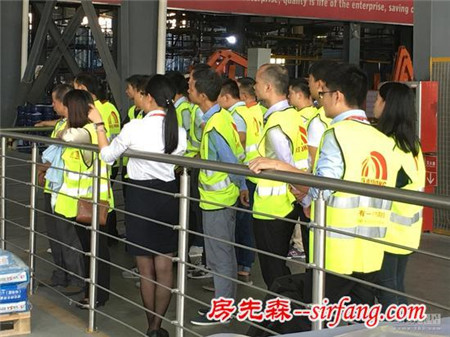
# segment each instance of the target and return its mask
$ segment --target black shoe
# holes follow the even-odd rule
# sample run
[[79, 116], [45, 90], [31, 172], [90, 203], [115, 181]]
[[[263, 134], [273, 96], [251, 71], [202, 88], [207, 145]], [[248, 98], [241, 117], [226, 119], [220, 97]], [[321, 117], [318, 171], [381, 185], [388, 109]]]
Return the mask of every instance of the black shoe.
[[62, 293], [67, 296], [70, 296], [78, 294], [84, 291], [84, 287], [73, 285], [69, 285], [67, 286], [62, 288], [61, 293]]
[[[82, 310], [88, 310], [89, 308], [89, 299], [82, 299], [84, 300], [80, 300], [79, 303], [76, 304], [77, 308], [81, 309]], [[95, 308], [98, 308], [104, 306], [106, 302], [101, 302], [97, 301], [95, 305]]]
[[169, 337], [169, 335], [168, 331], [162, 328], [161, 328], [157, 330], [155, 330], [147, 331], [147, 336], [152, 337]]

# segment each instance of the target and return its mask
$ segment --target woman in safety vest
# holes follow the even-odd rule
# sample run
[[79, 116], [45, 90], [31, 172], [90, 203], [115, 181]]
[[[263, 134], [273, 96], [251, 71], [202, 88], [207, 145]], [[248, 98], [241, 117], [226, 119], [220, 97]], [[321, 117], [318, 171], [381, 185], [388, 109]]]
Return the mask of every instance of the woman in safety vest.
[[[425, 166], [419, 140], [416, 134], [416, 114], [414, 96], [413, 92], [407, 85], [396, 82], [389, 82], [381, 85], [374, 107], [374, 114], [378, 121], [377, 128], [386, 135], [393, 138], [396, 143], [402, 167], [397, 178], [396, 187], [408, 190], [423, 191], [425, 183]], [[416, 249], [419, 245], [422, 225], [422, 206], [393, 202], [392, 206], [389, 226], [384, 241]], [[408, 258], [412, 251], [386, 245], [382, 267], [379, 273], [379, 285], [401, 292], [405, 292], [404, 285], [405, 272]], [[384, 311], [390, 304], [407, 304], [406, 298], [387, 291], [379, 290], [378, 296], [379, 302], [383, 305]]]
[[[149, 311], [146, 312], [148, 323], [147, 336], [169, 337], [168, 332], [161, 328], [162, 318], [167, 310], [171, 296], [170, 288], [173, 284], [172, 258], [177, 250], [177, 233], [172, 227], [178, 223], [178, 200], [172, 196], [178, 191], [175, 179], [174, 165], [130, 157], [128, 164], [129, 183], [125, 201], [126, 238], [130, 243], [127, 251], [136, 257], [137, 266], [141, 277], [141, 294], [144, 305]], [[136, 105], [143, 108], [145, 115], [143, 119], [135, 119], [126, 124], [118, 136], [108, 145], [102, 118], [98, 110], [93, 105], [89, 118], [96, 123], [102, 159], [109, 163], [113, 163], [128, 149], [136, 151], [182, 155], [186, 148], [186, 132], [178, 124], [173, 100], [175, 93], [168, 79], [162, 75], [155, 75], [149, 81], [146, 87], [135, 100]], [[154, 191], [164, 191], [164, 195]]]
[[[74, 147], [67, 147], [63, 150], [62, 157], [64, 164], [63, 183], [56, 200], [55, 213], [68, 220], [75, 221], [78, 214], [78, 198], [92, 198], [93, 170], [93, 164], [96, 154], [90, 151], [81, 150]], [[94, 103], [92, 97], [86, 90], [72, 90], [65, 95], [63, 102], [68, 109], [67, 128], [61, 132], [59, 137], [68, 142], [90, 144], [97, 144], [97, 136], [94, 124], [87, 118], [90, 107]], [[109, 289], [110, 283], [110, 265], [99, 261], [96, 283], [100, 286], [97, 291], [96, 307], [102, 306], [109, 298], [109, 293], [104, 289]], [[100, 200], [108, 201], [110, 206], [113, 207], [113, 194], [110, 187], [107, 167], [105, 163], [101, 162]], [[75, 228], [84, 252], [90, 252], [91, 234], [84, 224], [77, 224]], [[107, 238], [100, 234], [98, 242], [98, 258], [109, 261], [109, 252], [107, 244]], [[90, 268], [90, 256], [84, 255], [84, 273], [81, 277], [88, 277]], [[85, 291], [85, 299], [81, 300], [79, 307], [83, 309], [87, 308], [90, 287], [86, 286]]]

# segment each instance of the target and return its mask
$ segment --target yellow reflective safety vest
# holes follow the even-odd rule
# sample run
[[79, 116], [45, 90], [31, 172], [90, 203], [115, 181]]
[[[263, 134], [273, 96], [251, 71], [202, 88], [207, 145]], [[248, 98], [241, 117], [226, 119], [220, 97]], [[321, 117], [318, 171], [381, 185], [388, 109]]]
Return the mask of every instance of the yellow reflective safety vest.
[[234, 114], [235, 113], [241, 117], [244, 121], [246, 125], [246, 140], [245, 155], [244, 163], [247, 164], [251, 160], [259, 156], [258, 149], [258, 145], [261, 141], [263, 128], [263, 116], [258, 110], [254, 109], [252, 110], [245, 106], [238, 106], [230, 113]]
[[265, 113], [267, 112], [267, 108], [260, 103], [259, 102], [255, 102], [255, 103], [249, 106], [248, 104], [247, 106], [250, 110], [254, 110], [258, 112], [264, 117]]
[[[354, 120], [347, 119], [331, 125], [325, 133], [319, 148], [319, 155], [315, 157], [320, 158], [320, 153], [324, 139], [327, 133], [333, 133], [342, 154], [344, 166], [343, 180], [390, 187], [395, 187], [398, 172], [400, 168], [400, 164], [395, 153], [395, 142], [370, 125]], [[387, 200], [357, 195], [339, 191], [334, 191], [327, 200], [326, 217], [326, 227], [335, 229], [376, 239], [383, 239], [386, 234], [392, 202]], [[385, 245], [333, 232], [327, 231], [325, 242], [325, 268], [332, 271], [343, 274], [351, 274], [355, 272], [364, 273], [374, 272], [381, 269]], [[310, 260], [313, 261], [314, 242], [313, 231], [310, 231]], [[314, 217], [314, 210], [311, 210], [312, 222]], [[317, 163], [317, 158], [314, 169], [315, 172]]]
[[102, 104], [102, 108], [101, 113], [103, 122], [104, 122], [107, 129], [107, 136], [110, 141], [116, 137], [120, 133], [121, 125], [120, 114], [115, 106], [111, 102], [107, 101]]
[[179, 127], [183, 127], [184, 129], [183, 118], [183, 112], [185, 111], [189, 111], [190, 116], [191, 114], [191, 103], [184, 97], [179, 99], [183, 99], [183, 101], [175, 108], [177, 117], [178, 125]]
[[312, 106], [308, 106], [299, 110], [299, 112], [303, 118], [306, 125], [308, 125], [310, 120], [316, 116], [318, 112], [318, 110], [316, 107]]
[[[228, 206], [234, 205], [239, 195], [239, 187], [234, 184], [231, 180], [228, 173], [201, 169], [199, 175], [200, 207], [204, 210], [216, 210], [224, 207], [203, 202], [205, 201], [216, 202]], [[226, 109], [222, 109], [211, 116], [204, 127], [204, 131], [200, 147], [200, 153], [201, 159], [209, 160], [209, 134], [213, 129], [225, 140], [235, 156], [243, 159], [244, 153], [242, 146], [239, 139], [239, 136], [230, 113]]]
[[[263, 129], [263, 135], [258, 147], [258, 151], [261, 156], [266, 156], [266, 137], [269, 130], [275, 127], [279, 127], [283, 133], [290, 139], [291, 151], [295, 165], [298, 169], [306, 171], [308, 168], [308, 159], [307, 136], [303, 119], [295, 108], [290, 107], [284, 110], [273, 112], [269, 117]], [[289, 184], [281, 182], [263, 179], [258, 179], [254, 197], [253, 211], [270, 214], [281, 217], [288, 215], [293, 209], [293, 203], [295, 198], [289, 190]], [[256, 214], [252, 216], [259, 219], [272, 219], [272, 218]]]
[[[417, 249], [419, 246], [422, 228], [423, 216], [422, 218], [423, 206], [409, 204], [393, 201], [390, 217], [390, 221], [386, 235], [385, 241]], [[410, 183], [402, 188], [406, 190], [423, 191], [425, 186], [425, 177], [426, 173], [424, 159], [421, 150], [416, 158], [410, 153], [405, 153], [397, 147], [396, 151], [402, 164], [403, 169], [410, 179]], [[394, 254], [404, 255], [412, 253], [411, 251], [390, 246], [385, 246], [385, 251]]]
[[142, 110], [136, 111], [137, 107], [134, 105], [128, 109], [128, 116], [130, 121], [134, 119], [142, 119], [143, 117], [143, 112]]
[[325, 127], [325, 129], [329, 129], [328, 128], [331, 124], [332, 119], [326, 117], [325, 112], [323, 107], [318, 108], [320, 109], [316, 109], [316, 113], [310, 117], [310, 118], [306, 124], [306, 129], [309, 130], [309, 127], [313, 119], [314, 119], [318, 118]]
[[196, 123], [195, 125], [197, 109], [200, 109], [198, 105], [194, 104], [190, 104], [190, 128], [188, 133], [187, 148], [185, 153], [184, 156], [192, 158], [196, 156], [200, 151], [200, 148], [201, 138], [199, 140], [196, 133]]
[[[55, 212], [69, 218], [73, 218], [77, 216], [77, 198], [92, 198], [93, 174], [93, 162], [89, 165], [85, 162], [82, 154], [82, 150], [70, 147], [66, 147], [63, 151], [62, 158], [64, 162], [64, 169], [63, 180], [63, 184], [56, 199]], [[109, 205], [113, 208], [114, 204], [113, 194], [109, 182], [109, 176], [107, 166], [102, 160], [101, 162], [100, 200], [105, 200], [109, 201]], [[92, 144], [98, 144], [97, 134], [92, 123], [83, 127], [90, 133]], [[93, 159], [98, 154], [93, 153]]]
[[[56, 138], [57, 135], [59, 131], [63, 130], [66, 127], [67, 123], [67, 118], [62, 118], [64, 119], [59, 120], [54, 127], [54, 128], [50, 136], [52, 138]], [[49, 186], [50, 182], [47, 180], [45, 180], [44, 191], [44, 193], [51, 193], [52, 191]]]

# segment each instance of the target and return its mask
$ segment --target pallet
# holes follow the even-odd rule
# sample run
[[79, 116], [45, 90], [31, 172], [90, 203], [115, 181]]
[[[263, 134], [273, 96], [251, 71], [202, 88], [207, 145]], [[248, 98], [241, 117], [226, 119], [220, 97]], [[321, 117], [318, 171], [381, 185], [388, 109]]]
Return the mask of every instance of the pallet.
[[13, 336], [18, 335], [27, 334], [31, 333], [31, 318], [30, 311], [18, 313], [8, 314], [0, 314], [0, 336]]

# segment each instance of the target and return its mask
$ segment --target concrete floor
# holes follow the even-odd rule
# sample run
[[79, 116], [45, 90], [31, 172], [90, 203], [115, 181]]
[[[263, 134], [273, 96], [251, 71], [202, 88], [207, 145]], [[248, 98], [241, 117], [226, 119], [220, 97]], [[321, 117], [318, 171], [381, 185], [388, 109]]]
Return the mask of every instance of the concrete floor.
[[[88, 318], [88, 313], [76, 308], [74, 304], [51, 289], [40, 286], [30, 299], [32, 304], [32, 336], [83, 336], [88, 335], [86, 331]], [[420, 254], [413, 254], [410, 259], [407, 270], [406, 288], [408, 293], [448, 306], [450, 305], [450, 262], [441, 259], [428, 257]], [[147, 327], [144, 311], [113, 295], [106, 306], [99, 309], [102, 313], [112, 316], [136, 329], [132, 330], [101, 314], [97, 315], [98, 336], [136, 336], [141, 335], [135, 331], [145, 332]], [[221, 333], [245, 334], [249, 326], [247, 324], [234, 321], [227, 325], [211, 327], [197, 327], [188, 323], [200, 306], [187, 298], [185, 314], [186, 327], [203, 336]], [[111, 290], [132, 301], [141, 304], [140, 296], [134, 280], [121, 278], [121, 270], [113, 268], [111, 274]], [[450, 237], [426, 233], [422, 237], [421, 249], [450, 257]], [[26, 250], [28, 246], [28, 231], [7, 222], [7, 241]], [[7, 219], [26, 227], [29, 222], [29, 209], [7, 201]], [[210, 280], [187, 280], [187, 294], [204, 302], [210, 302], [212, 293], [203, 290], [201, 286], [207, 284]], [[7, 198], [24, 203], [29, 203], [29, 187], [15, 182], [7, 181]], [[29, 181], [29, 171], [23, 163], [7, 159], [7, 176], [25, 182]], [[111, 261], [127, 268], [133, 267], [132, 258], [126, 253], [122, 244], [111, 247]], [[49, 277], [53, 267], [37, 258], [36, 271], [37, 278], [44, 279]], [[264, 298], [263, 292], [239, 285], [238, 298], [245, 297]], [[37, 236], [37, 255], [47, 260], [52, 258], [46, 251], [48, 244], [47, 239]], [[263, 287], [263, 283], [257, 262], [252, 272], [254, 285]], [[175, 320], [176, 297], [174, 296], [166, 316], [168, 320]], [[27, 253], [9, 244], [7, 248], [27, 261]], [[447, 318], [450, 313], [440, 309], [429, 307], [428, 313], [438, 313]], [[39, 215], [37, 226], [39, 232], [45, 232], [44, 217]], [[174, 328], [166, 321], [163, 325], [174, 337]], [[28, 154], [8, 153], [18, 158], [29, 159]], [[117, 205], [123, 204], [120, 191], [116, 191]], [[292, 270], [299, 273], [303, 270], [301, 266], [291, 264]], [[119, 214], [119, 231], [123, 231], [123, 216]], [[39, 192], [38, 207], [42, 209], [43, 195]], [[74, 299], [81, 299], [80, 295]], [[193, 335], [186, 332], [186, 336]]]

